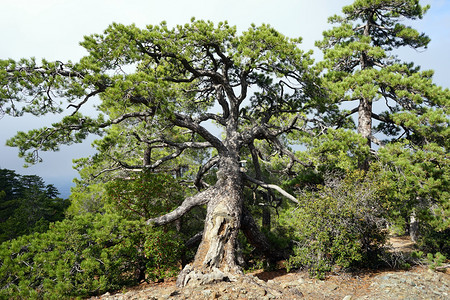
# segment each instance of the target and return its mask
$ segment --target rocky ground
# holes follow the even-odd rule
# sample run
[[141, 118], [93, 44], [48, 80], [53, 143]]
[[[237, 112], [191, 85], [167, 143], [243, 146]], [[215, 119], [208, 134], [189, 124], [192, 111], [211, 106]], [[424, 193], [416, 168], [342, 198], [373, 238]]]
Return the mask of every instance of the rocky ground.
[[[239, 299], [336, 299], [342, 300], [369, 299], [450, 299], [450, 270], [448, 269], [444, 272], [431, 271], [427, 266], [417, 266], [407, 271], [394, 271], [390, 270], [378, 271], [368, 271], [351, 274], [347, 273], [331, 274], [324, 280], [311, 279], [306, 272], [287, 273], [283, 270], [268, 272], [257, 272], [250, 274], [236, 282], [223, 282], [204, 286], [177, 288], [174, 280], [162, 283], [144, 284], [121, 293], [113, 294], [108, 293], [99, 297], [90, 298], [106, 300], [115, 299], [214, 299], [230, 300]], [[395, 240], [393, 242], [397, 250], [408, 251], [412, 245], [407, 241]]]

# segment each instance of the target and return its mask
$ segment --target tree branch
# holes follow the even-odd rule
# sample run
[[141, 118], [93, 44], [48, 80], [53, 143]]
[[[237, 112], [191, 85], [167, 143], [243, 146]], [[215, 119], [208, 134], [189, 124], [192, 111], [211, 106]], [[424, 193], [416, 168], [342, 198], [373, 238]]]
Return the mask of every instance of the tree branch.
[[130, 170], [136, 170], [151, 169], [155, 169], [162, 165], [163, 163], [176, 158], [180, 156], [186, 148], [181, 148], [183, 149], [176, 149], [176, 151], [163, 157], [159, 159], [151, 165], [130, 165], [127, 163], [123, 161], [117, 159], [113, 157], [110, 157], [111, 159], [120, 165], [124, 168]]
[[[131, 134], [136, 137], [136, 138], [139, 142], [148, 144], [151, 148], [158, 148], [173, 147], [179, 149], [185, 149], [189, 148], [198, 149], [204, 149], [212, 147], [212, 145], [208, 142], [182, 142], [180, 143], [171, 141], [163, 137], [151, 140], [145, 139], [146, 138], [141, 138], [135, 131]], [[158, 144], [156, 145], [153, 144]]]
[[191, 197], [187, 197], [182, 204], [172, 211], [162, 216], [146, 220], [147, 225], [161, 226], [172, 222], [180, 218], [191, 210], [195, 207], [208, 203], [211, 198], [212, 200], [217, 192], [216, 187], [212, 187]]
[[395, 122], [391, 119], [387, 117], [382, 116], [372, 112], [371, 114], [372, 118], [373, 118], [379, 121], [388, 123], [395, 124]]
[[281, 260], [287, 258], [283, 251], [278, 251], [274, 249], [270, 244], [267, 238], [259, 229], [254, 219], [246, 207], [244, 205], [243, 210], [243, 215], [241, 221], [241, 229], [250, 244], [255, 247], [260, 251], [268, 258], [273, 261]]
[[172, 124], [185, 128], [187, 128], [198, 134], [211, 144], [215, 148], [217, 149], [219, 153], [225, 153], [227, 150], [221, 140], [216, 137], [203, 127], [196, 122], [190, 117], [179, 113], [175, 113], [175, 118], [171, 120]]
[[268, 189], [272, 189], [277, 191], [285, 197], [297, 204], [299, 204], [298, 200], [292, 195], [287, 192], [277, 185], [272, 184], [268, 184], [264, 182], [253, 178], [246, 174], [244, 174], [246, 180], [247, 179], [249, 181], [254, 183], [264, 188]]
[[359, 108], [357, 107], [353, 109], [347, 113], [341, 116], [337, 121], [336, 129], [341, 127], [342, 125], [342, 124], [346, 118], [357, 112]]
[[219, 162], [219, 157], [217, 156], [215, 156], [210, 159], [210, 160], [200, 167], [198, 173], [197, 171], [196, 177], [194, 181], [194, 184], [197, 188], [199, 190], [203, 187], [202, 178], [204, 174]]
[[94, 91], [85, 96], [85, 98], [79, 103], [75, 105], [76, 104], [70, 104], [66, 107], [68, 108], [73, 107], [75, 108], [75, 111], [71, 114], [72, 116], [76, 114], [78, 112], [82, 105], [83, 105], [92, 97], [106, 90], [104, 88], [100, 88], [100, 89]]
[[226, 120], [225, 120], [228, 116], [229, 112], [225, 111], [224, 112], [223, 117], [221, 117], [215, 114], [211, 113], [204, 113], [200, 115], [196, 118], [195, 117], [194, 122], [199, 123], [210, 120], [213, 120], [217, 122], [223, 126], [226, 126]]

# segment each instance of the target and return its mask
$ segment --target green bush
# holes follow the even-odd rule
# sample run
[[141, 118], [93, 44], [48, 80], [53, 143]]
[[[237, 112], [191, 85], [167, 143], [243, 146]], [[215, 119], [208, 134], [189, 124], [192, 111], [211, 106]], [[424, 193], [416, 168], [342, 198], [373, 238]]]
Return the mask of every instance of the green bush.
[[434, 256], [432, 253], [428, 253], [427, 256], [427, 261], [431, 270], [435, 270], [438, 267], [442, 266], [442, 265], [447, 259], [444, 255], [439, 252], [437, 252]]
[[[149, 240], [158, 239], [171, 240], [170, 234], [145, 226], [140, 221], [128, 221], [114, 214], [102, 215], [85, 214], [76, 217], [72, 220], [66, 220], [52, 225], [49, 231], [22, 237], [0, 244], [0, 298], [35, 298], [56, 299], [96, 295], [137, 283], [144, 278], [147, 264], [151, 261], [157, 259], [154, 252], [144, 251], [144, 244], [149, 245]], [[165, 266], [174, 268], [178, 266], [177, 258], [171, 257], [170, 261], [166, 262]], [[177, 244], [172, 244], [174, 254], [179, 253]], [[156, 276], [162, 276], [160, 271]]]
[[312, 276], [321, 278], [336, 265], [342, 268], [365, 265], [375, 261], [386, 239], [387, 234], [384, 229], [383, 209], [377, 198], [377, 186], [379, 182], [369, 176], [357, 171], [342, 179], [336, 175], [326, 177], [324, 186], [316, 186], [309, 191], [304, 191], [300, 198], [301, 204], [294, 211], [290, 210], [286, 211], [281, 220], [290, 230], [295, 244], [294, 253], [287, 262], [288, 269], [306, 267]]
[[183, 188], [171, 175], [163, 173], [140, 172], [129, 178], [118, 178], [110, 182], [106, 186], [106, 190], [105, 197], [110, 211], [116, 211], [128, 219], [137, 218], [150, 218], [159, 216], [169, 212], [178, 206], [184, 198]]
[[167, 277], [172, 277], [176, 275], [180, 272], [180, 258], [183, 253], [183, 246], [181, 241], [174, 236], [172, 232], [156, 231], [150, 233], [145, 243], [145, 255], [149, 258], [146, 264], [148, 276], [151, 280], [158, 280]]
[[427, 224], [422, 223], [420, 228], [421, 230], [417, 245], [420, 249], [428, 253], [434, 253], [439, 252], [446, 256], [450, 256], [450, 228], [444, 229], [446, 230], [437, 231], [434, 227]]

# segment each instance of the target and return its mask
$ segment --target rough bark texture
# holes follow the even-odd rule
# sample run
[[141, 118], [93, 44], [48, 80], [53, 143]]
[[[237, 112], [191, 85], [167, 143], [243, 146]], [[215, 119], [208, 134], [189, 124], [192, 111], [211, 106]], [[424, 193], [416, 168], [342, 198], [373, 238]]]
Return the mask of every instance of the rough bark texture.
[[[358, 112], [358, 133], [362, 135], [367, 141], [368, 146], [371, 147], [372, 123], [372, 100], [365, 96], [362, 96], [359, 103]], [[363, 51], [360, 57], [360, 61], [361, 69], [364, 70], [372, 67], [369, 62], [368, 56], [366, 51]], [[367, 22], [364, 28], [364, 36], [369, 36], [371, 32], [369, 32], [372, 22], [372, 16]], [[359, 167], [364, 170], [368, 170], [369, 166], [369, 162], [367, 158], [365, 160], [359, 163]]]
[[415, 211], [413, 211], [410, 216], [409, 232], [411, 240], [411, 241], [416, 242], [418, 241], [419, 235], [419, 222], [417, 218], [416, 217]]
[[212, 196], [207, 205], [207, 212], [202, 239], [193, 262], [184, 267], [177, 280], [177, 286], [206, 284], [218, 281], [232, 281], [238, 276], [243, 274], [241, 268], [236, 262], [236, 250], [237, 236], [240, 227], [241, 221], [243, 198], [243, 181], [239, 169], [239, 164], [237, 161], [229, 163], [233, 159], [229, 159], [228, 162], [222, 160], [222, 167], [218, 174], [218, 180], [215, 186], [215, 192]]
[[360, 133], [363, 137], [367, 139], [367, 142], [369, 146], [371, 145], [371, 141], [370, 139], [372, 127], [372, 103], [370, 99], [364, 98], [360, 100], [360, 102], [358, 112], [358, 133]]

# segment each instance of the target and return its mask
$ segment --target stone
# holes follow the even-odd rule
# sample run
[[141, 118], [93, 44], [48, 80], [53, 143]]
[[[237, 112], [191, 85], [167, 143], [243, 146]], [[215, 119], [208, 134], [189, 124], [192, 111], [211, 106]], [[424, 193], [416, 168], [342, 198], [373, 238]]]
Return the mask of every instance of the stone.
[[285, 282], [281, 283], [281, 287], [284, 289], [291, 287], [293, 287], [297, 285], [297, 282], [293, 281], [295, 282], [293, 282], [287, 281], [289, 282]]
[[330, 284], [329, 286], [328, 284], [328, 289], [331, 291], [337, 290], [339, 287], [338, 285], [334, 284]]
[[289, 291], [294, 294], [298, 296], [304, 297], [303, 296], [303, 294], [299, 289], [295, 288], [290, 288]]
[[264, 289], [260, 289], [258, 292], [258, 293], [260, 296], [264, 296], [267, 295], [267, 291]]

